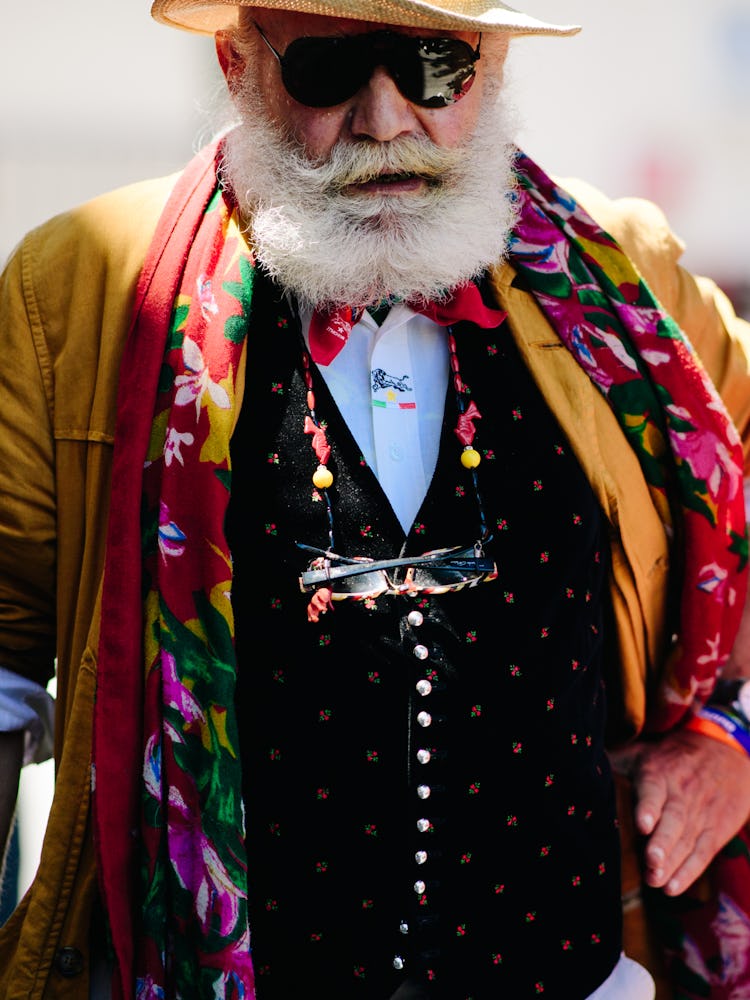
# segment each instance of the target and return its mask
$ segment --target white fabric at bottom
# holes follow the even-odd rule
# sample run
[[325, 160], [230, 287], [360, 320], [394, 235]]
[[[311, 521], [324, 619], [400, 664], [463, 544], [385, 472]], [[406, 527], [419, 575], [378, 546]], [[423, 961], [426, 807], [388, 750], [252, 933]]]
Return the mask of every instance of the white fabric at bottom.
[[649, 972], [641, 965], [623, 954], [615, 968], [607, 980], [590, 995], [586, 1000], [654, 1000], [655, 994], [655, 983]]

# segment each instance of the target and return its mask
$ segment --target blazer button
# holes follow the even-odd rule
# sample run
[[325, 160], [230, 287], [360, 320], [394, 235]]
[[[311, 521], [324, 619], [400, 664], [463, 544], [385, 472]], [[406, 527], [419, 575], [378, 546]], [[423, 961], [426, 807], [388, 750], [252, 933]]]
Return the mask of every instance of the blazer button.
[[56, 954], [54, 960], [54, 966], [57, 972], [64, 977], [69, 978], [79, 975], [84, 970], [84, 957], [81, 951], [76, 948], [70, 946], [66, 946], [59, 949]]

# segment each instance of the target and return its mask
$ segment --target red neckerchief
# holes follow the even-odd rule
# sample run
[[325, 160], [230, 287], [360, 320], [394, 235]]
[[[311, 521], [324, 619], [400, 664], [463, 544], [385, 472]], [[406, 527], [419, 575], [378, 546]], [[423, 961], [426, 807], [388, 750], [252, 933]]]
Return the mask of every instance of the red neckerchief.
[[[414, 311], [422, 314], [442, 326], [448, 326], [461, 321], [469, 321], [482, 328], [489, 329], [499, 326], [507, 314], [485, 304], [475, 283], [471, 282], [454, 288], [447, 299], [421, 305], [406, 302]], [[327, 366], [343, 348], [347, 341], [352, 329], [362, 314], [347, 305], [326, 311], [315, 310], [310, 324], [309, 343], [311, 358], [318, 365]]]

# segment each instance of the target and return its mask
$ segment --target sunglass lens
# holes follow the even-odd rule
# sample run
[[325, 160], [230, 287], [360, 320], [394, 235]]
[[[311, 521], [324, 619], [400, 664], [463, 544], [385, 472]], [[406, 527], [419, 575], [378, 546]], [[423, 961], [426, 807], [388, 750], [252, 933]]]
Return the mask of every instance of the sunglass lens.
[[377, 596], [387, 591], [388, 583], [385, 574], [381, 571], [375, 571], [368, 573], [362, 573], [355, 576], [340, 578], [333, 583], [332, 594], [334, 600], [346, 597], [362, 597]]
[[[402, 84], [400, 78], [396, 81], [406, 96], [422, 106], [438, 108], [443, 107], [458, 100], [468, 89], [475, 75], [475, 54], [469, 45], [459, 40], [435, 38], [436, 39], [416, 39], [418, 46], [417, 53], [418, 65], [421, 78], [418, 90], [407, 91], [407, 81]], [[408, 81], [410, 89], [412, 83]]]
[[361, 58], [358, 46], [351, 44], [352, 39], [331, 37], [304, 37], [292, 41], [287, 48], [281, 61], [283, 83], [289, 94], [300, 103], [310, 107], [332, 107], [345, 101], [354, 95], [367, 80], [370, 69]]

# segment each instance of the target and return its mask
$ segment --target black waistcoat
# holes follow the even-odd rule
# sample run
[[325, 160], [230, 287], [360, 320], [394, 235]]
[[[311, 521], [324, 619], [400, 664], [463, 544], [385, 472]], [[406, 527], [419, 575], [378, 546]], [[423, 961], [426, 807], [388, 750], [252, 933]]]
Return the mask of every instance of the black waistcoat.
[[[248, 832], [251, 930], [259, 1000], [318, 998], [385, 1000], [410, 976], [442, 1000], [583, 999], [605, 979], [620, 956], [621, 940], [618, 844], [612, 783], [603, 747], [605, 704], [601, 672], [607, 567], [606, 528], [593, 494], [562, 433], [517, 353], [506, 326], [489, 332], [462, 325], [454, 328], [462, 374], [482, 415], [475, 444], [483, 455], [477, 481], [493, 538], [488, 548], [498, 565], [499, 579], [440, 597], [385, 596], [369, 603], [342, 601], [316, 624], [309, 623], [297, 576], [309, 559], [293, 543], [328, 546], [326, 502], [310, 482], [317, 463], [303, 425], [307, 412], [299, 334], [266, 289], [256, 294], [244, 408], [233, 442], [232, 500], [227, 528], [235, 565], [234, 599], [239, 667], [238, 695]], [[476, 493], [454, 434], [456, 403], [449, 390], [439, 461], [427, 496], [407, 539], [320, 379], [314, 373], [317, 416], [328, 424], [336, 552], [382, 558], [474, 542], [480, 529]]]

